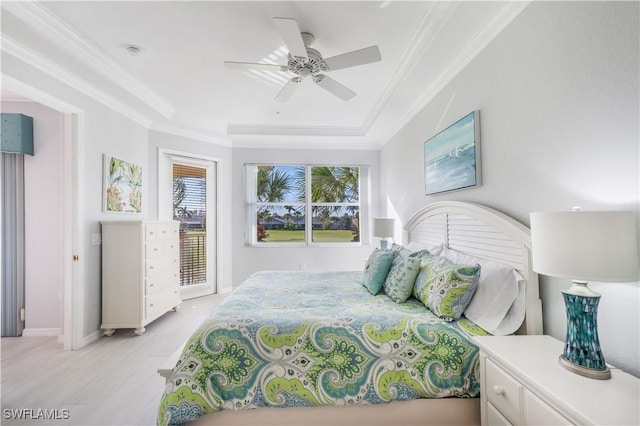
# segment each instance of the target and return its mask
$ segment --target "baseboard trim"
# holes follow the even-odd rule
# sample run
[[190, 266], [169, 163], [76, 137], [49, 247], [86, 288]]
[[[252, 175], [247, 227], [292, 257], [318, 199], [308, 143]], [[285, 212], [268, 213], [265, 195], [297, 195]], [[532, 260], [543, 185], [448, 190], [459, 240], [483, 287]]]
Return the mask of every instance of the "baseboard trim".
[[99, 339], [103, 334], [102, 331], [104, 330], [98, 330], [82, 338], [76, 348], [76, 349], [80, 349]]
[[22, 337], [55, 337], [59, 336], [61, 331], [60, 328], [25, 328], [22, 333]]

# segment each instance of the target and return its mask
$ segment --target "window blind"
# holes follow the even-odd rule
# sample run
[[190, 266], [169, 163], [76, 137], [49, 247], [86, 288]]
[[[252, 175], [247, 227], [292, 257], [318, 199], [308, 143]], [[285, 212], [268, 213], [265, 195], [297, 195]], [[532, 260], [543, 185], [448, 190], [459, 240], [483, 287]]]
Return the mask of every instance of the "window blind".
[[207, 283], [207, 263], [206, 200], [206, 168], [174, 163], [173, 168], [173, 200], [174, 220], [180, 221], [180, 285], [184, 286]]

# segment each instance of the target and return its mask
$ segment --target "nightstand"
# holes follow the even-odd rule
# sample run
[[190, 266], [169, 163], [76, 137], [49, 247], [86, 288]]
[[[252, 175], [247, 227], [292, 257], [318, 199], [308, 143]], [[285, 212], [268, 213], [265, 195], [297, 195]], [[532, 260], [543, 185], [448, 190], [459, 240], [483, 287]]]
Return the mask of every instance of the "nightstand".
[[559, 365], [558, 358], [563, 350], [563, 342], [548, 336], [483, 336], [473, 338], [480, 349], [481, 416], [482, 425], [554, 425], [565, 424], [588, 425], [640, 425], [640, 380], [618, 369], [612, 368], [612, 378], [608, 380], [595, 380], [571, 373]]

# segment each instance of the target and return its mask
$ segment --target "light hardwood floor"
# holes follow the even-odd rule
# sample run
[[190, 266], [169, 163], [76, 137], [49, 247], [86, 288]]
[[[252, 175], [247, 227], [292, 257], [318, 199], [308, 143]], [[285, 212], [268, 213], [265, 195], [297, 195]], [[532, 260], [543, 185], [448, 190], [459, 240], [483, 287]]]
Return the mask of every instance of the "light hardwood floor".
[[[77, 351], [64, 351], [55, 337], [22, 337], [1, 339], [1, 353], [0, 388], [2, 412], [0, 418], [0, 423], [6, 425], [155, 425], [157, 411], [164, 387], [164, 380], [157, 373], [158, 366], [184, 343], [207, 315], [211, 309], [224, 299], [224, 295], [212, 295], [183, 302], [178, 312], [169, 312], [146, 327], [146, 332], [141, 336], [134, 335], [133, 329], [117, 330], [113, 336], [100, 338], [95, 342]], [[48, 410], [59, 420], [38, 418], [14, 418], [20, 411], [24, 417], [37, 417], [43, 414], [37, 410]]]

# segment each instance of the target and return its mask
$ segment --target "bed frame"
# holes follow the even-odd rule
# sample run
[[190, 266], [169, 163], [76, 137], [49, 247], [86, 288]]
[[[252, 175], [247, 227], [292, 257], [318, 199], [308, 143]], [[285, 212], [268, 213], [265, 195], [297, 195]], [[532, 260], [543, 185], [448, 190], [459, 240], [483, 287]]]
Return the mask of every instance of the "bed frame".
[[[525, 320], [518, 334], [542, 334], [542, 317], [541, 302], [539, 298], [538, 279], [531, 266], [531, 243], [529, 229], [520, 223], [500, 212], [482, 205], [464, 202], [444, 201], [430, 204], [417, 212], [405, 225], [405, 242], [416, 242], [431, 245], [443, 244], [450, 248], [512, 266], [526, 279], [526, 309]], [[313, 425], [461, 425], [480, 425], [480, 398], [448, 398], [444, 399], [419, 399], [411, 401], [399, 401], [381, 405], [367, 405], [343, 407], [325, 407], [270, 409], [266, 408], [242, 411], [226, 411], [203, 416], [191, 425], [294, 425], [298, 426]], [[157, 370], [164, 378], [169, 376], [181, 353], [181, 348]]]
[[516, 334], [542, 334], [542, 308], [539, 293], [538, 275], [532, 270], [531, 241], [529, 229], [521, 223], [498, 211], [479, 204], [465, 202], [445, 201], [431, 204], [418, 211], [407, 223], [405, 227], [408, 242], [417, 242], [430, 245], [444, 244], [448, 248], [453, 249], [482, 258], [491, 260], [513, 267], [526, 281], [526, 294], [525, 321]]

